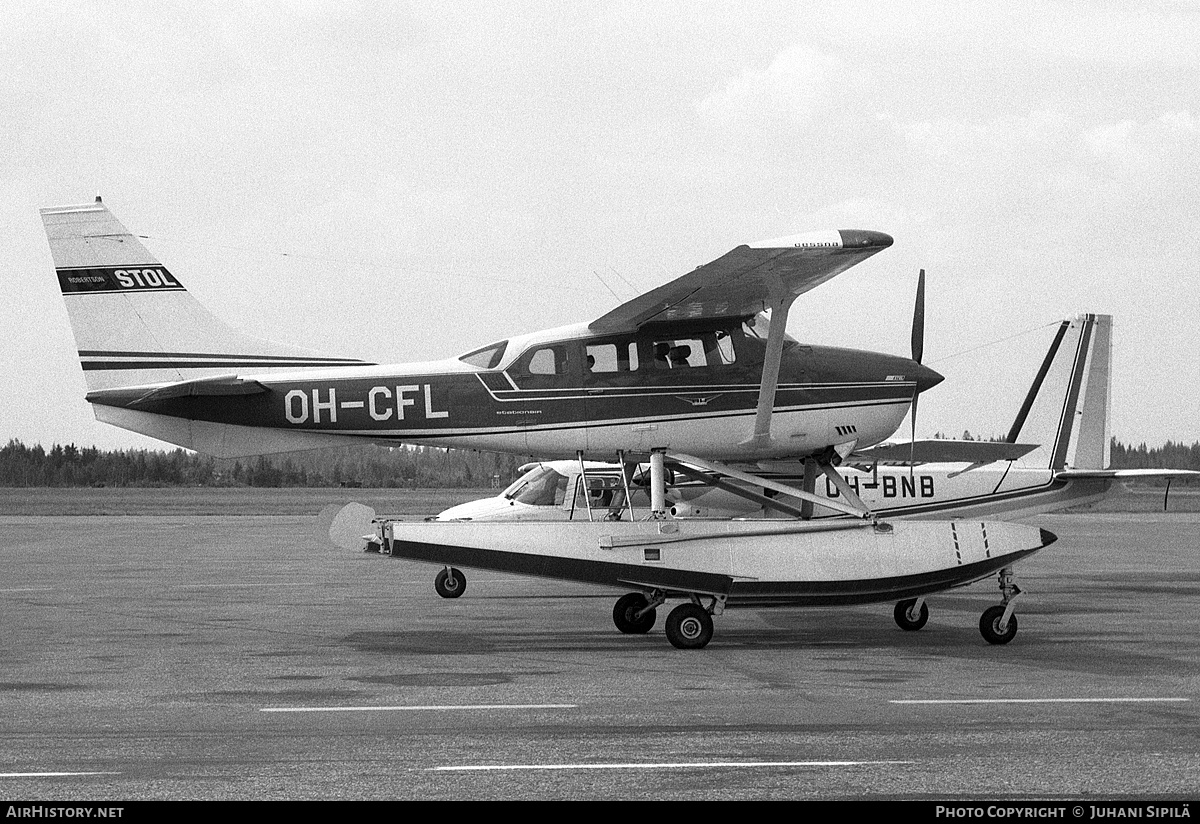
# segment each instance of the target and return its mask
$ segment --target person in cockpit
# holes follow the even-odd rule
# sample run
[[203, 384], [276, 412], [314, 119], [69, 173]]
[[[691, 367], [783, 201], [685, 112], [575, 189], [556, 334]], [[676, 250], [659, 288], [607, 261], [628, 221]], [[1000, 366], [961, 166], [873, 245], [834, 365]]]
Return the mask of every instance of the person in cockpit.
[[673, 347], [669, 350], [668, 357], [672, 368], [690, 367], [688, 360], [691, 354], [691, 347], [685, 344]]
[[655, 344], [654, 353], [654, 363], [656, 368], [669, 369], [670, 367], [668, 355], [672, 345], [668, 342], [660, 342]]

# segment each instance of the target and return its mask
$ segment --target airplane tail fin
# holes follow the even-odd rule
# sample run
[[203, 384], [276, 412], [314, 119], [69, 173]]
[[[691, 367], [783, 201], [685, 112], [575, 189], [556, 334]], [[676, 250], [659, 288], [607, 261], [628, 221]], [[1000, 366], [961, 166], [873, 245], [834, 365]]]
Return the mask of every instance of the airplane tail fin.
[[212, 315], [110, 212], [99, 199], [91, 204], [40, 209], [89, 391], [181, 381], [240, 372], [268, 372], [275, 368], [325, 367], [362, 364], [359, 360], [319, 357], [307, 350], [263, 341], [241, 333]]
[[1039, 447], [1018, 459], [1019, 465], [1054, 469], [1103, 469], [1108, 465], [1110, 454], [1110, 427], [1112, 316], [1085, 314], [1062, 322], [1006, 439], [1011, 442], [1039, 443]]

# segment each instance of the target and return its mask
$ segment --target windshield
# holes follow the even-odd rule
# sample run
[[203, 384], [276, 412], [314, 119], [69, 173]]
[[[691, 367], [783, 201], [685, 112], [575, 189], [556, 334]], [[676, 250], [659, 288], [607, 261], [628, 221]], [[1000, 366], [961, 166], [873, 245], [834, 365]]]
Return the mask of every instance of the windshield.
[[470, 365], [488, 369], [495, 368], [503, 357], [508, 341], [504, 340], [470, 352], [460, 356], [459, 360]]
[[537, 466], [522, 476], [503, 493], [503, 497], [531, 506], [550, 506], [562, 503], [566, 493], [567, 477], [546, 466]]

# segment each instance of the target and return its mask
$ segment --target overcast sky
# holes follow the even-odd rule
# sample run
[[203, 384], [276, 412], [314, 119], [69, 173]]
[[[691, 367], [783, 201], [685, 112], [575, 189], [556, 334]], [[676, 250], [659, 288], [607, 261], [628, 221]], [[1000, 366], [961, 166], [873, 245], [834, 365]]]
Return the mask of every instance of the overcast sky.
[[186, 286], [221, 317], [260, 336], [387, 363], [444, 357], [511, 335], [594, 317], [745, 242], [822, 228], [867, 228], [893, 234], [896, 245], [797, 301], [788, 328], [802, 340], [907, 354], [917, 270], [929, 271], [925, 360], [948, 379], [922, 398], [918, 434], [1005, 433], [1060, 319], [1084, 311], [1115, 315], [1112, 433], [1126, 443], [1200, 440], [1200, 1], [1159, 2], [597, 3], [337, 3], [6, 3], [0, 9], [0, 231], [7, 297], [0, 306], [0, 441], [163, 447], [93, 420], [37, 208], [90, 201], [97, 194]]

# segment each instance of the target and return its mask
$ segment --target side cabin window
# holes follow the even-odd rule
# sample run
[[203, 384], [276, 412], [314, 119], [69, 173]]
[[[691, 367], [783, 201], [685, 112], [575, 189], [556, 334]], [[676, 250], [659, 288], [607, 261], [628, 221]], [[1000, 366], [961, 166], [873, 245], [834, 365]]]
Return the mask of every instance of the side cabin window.
[[631, 338], [586, 341], [582, 344], [584, 359], [584, 384], [593, 387], [618, 386], [627, 386], [635, 384], [643, 362], [639, 354], [637, 342]]
[[632, 341], [621, 341], [589, 344], [585, 347], [587, 371], [592, 374], [623, 373], [637, 371], [639, 364], [636, 344]]
[[683, 370], [721, 367], [734, 365], [738, 359], [739, 342], [743, 336], [740, 328], [723, 328], [676, 335], [656, 335], [645, 341], [653, 368], [660, 370]]

